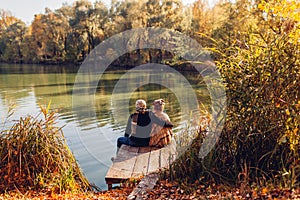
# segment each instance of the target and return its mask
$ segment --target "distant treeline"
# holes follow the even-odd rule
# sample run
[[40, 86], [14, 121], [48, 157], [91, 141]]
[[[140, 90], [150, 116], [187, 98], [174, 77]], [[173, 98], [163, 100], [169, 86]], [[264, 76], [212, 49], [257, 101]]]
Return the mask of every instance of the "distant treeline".
[[[125, 0], [126, 1], [113, 0], [109, 9], [101, 0], [94, 3], [85, 0], [79, 0], [71, 5], [65, 4], [60, 8], [56, 10], [51, 10], [45, 7], [45, 14], [36, 14], [32, 23], [28, 25], [11, 15], [9, 11], [0, 10], [0, 62], [13, 63], [39, 63], [48, 64], [81, 63], [94, 47], [112, 35], [134, 28], [141, 27], [161, 27], [179, 31], [195, 38], [203, 45], [204, 42], [198, 33], [203, 33], [209, 36], [221, 37], [221, 30], [226, 30], [226, 35], [230, 34], [232, 28], [239, 28], [232, 25], [238, 21], [233, 19], [237, 19], [244, 15], [249, 5], [248, 1], [239, 0], [234, 3], [221, 0], [213, 6], [209, 6], [208, 2], [204, 0], [198, 0], [194, 3], [190, 5], [183, 5], [182, 0], [143, 0], [139, 1]], [[178, 59], [168, 52], [161, 52], [153, 50], [144, 50], [131, 53], [139, 56], [122, 56], [113, 64], [131, 66], [148, 62], [156, 62], [160, 63], [164, 60], [173, 61]]]

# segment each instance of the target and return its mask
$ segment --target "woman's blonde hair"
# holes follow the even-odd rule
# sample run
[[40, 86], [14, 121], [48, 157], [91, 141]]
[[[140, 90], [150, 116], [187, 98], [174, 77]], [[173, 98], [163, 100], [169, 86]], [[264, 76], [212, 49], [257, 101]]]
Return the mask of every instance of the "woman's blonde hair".
[[163, 111], [165, 103], [164, 99], [156, 99], [158, 100], [154, 100], [153, 104], [154, 108], [154, 110], [161, 111]]

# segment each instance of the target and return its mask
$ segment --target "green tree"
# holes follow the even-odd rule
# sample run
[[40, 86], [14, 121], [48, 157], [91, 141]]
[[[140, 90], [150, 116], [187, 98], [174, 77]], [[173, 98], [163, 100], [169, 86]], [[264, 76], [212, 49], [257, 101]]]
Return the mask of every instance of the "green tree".
[[7, 45], [7, 44], [5, 43], [9, 41], [4, 38], [3, 38], [6, 33], [6, 30], [13, 24], [20, 21], [20, 20], [13, 16], [12, 15], [9, 11], [1, 10], [0, 8], [0, 58], [2, 57], [5, 52], [5, 49]]
[[[131, 3], [130, 3], [127, 1], [119, 1], [113, 0], [112, 3], [109, 14], [109, 16], [108, 16], [110, 20], [105, 24], [105, 32], [106, 32], [108, 37], [109, 37], [118, 33], [122, 32], [131, 28], [131, 24], [129, 20], [126, 19], [128, 11], [128, 6], [129, 8]], [[131, 2], [134, 3], [135, 3], [135, 1]]]
[[80, 60], [84, 59], [87, 54], [98, 44], [105, 39], [105, 34], [104, 27], [107, 20], [108, 10], [106, 6], [102, 2], [98, 1], [93, 4], [86, 0], [76, 1], [73, 8], [74, 12], [74, 18], [70, 19], [70, 24], [72, 28], [72, 32], [68, 35], [68, 40], [70, 40], [70, 45], [68, 46], [69, 54], [76, 58], [74, 59]]
[[26, 63], [38, 63], [39, 61], [37, 55], [37, 46], [35, 41], [33, 35], [31, 35], [31, 27], [29, 27], [24, 37], [24, 39], [21, 45], [21, 49], [23, 56], [23, 62]]
[[24, 22], [20, 21], [11, 25], [7, 28], [3, 34], [2, 41], [4, 42], [5, 46], [2, 50], [3, 51], [2, 58], [4, 61], [17, 63], [22, 62], [23, 58], [23, 54], [21, 50], [21, 46], [26, 32], [26, 26]]

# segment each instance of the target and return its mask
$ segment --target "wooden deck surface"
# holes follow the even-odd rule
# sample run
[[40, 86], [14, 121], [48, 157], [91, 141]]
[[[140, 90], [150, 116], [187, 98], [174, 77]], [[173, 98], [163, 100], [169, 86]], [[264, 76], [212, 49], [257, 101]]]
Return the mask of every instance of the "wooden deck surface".
[[108, 185], [108, 189], [111, 189], [112, 184], [120, 183], [131, 178], [138, 178], [145, 175], [155, 172], [159, 171], [161, 169], [166, 168], [175, 160], [176, 156], [176, 152], [175, 143], [171, 143], [171, 144], [163, 148], [158, 149], [153, 147], [134, 147], [122, 145], [117, 155], [107, 173], [105, 177], [106, 182]]

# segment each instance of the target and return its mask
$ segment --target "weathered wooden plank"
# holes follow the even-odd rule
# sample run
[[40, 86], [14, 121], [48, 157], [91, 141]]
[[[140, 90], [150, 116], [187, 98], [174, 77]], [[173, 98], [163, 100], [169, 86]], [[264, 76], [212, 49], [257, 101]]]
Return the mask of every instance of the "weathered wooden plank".
[[152, 147], [148, 146], [146, 147], [139, 147], [139, 149], [138, 153], [147, 153], [151, 151]]
[[105, 177], [107, 184], [118, 183], [131, 177], [132, 173], [136, 160], [136, 156], [138, 152], [139, 147], [132, 147], [128, 148], [128, 146], [124, 145], [123, 144], [113, 162], [112, 166], [109, 169]]
[[133, 171], [132, 176], [132, 177], [136, 178], [147, 174], [148, 167], [150, 154], [151, 150], [151, 147], [140, 147], [139, 150]]
[[149, 162], [147, 174], [160, 170], [159, 169], [160, 160], [159, 162], [160, 155], [160, 149], [155, 149], [157, 150], [151, 150], [149, 160]]
[[174, 142], [166, 147], [160, 149], [151, 147], [134, 147], [123, 145], [122, 146], [107, 173], [105, 177], [106, 182], [111, 190], [112, 184], [116, 183], [120, 183], [123, 181], [133, 177], [135, 178], [155, 172], [159, 171], [159, 169], [166, 168], [175, 160], [176, 146]]
[[120, 149], [121, 151], [118, 152], [118, 156], [120, 156], [119, 153], [122, 152], [126, 152], [124, 151], [131, 152], [137, 153], [138, 152], [140, 147], [135, 147], [126, 145], [122, 145]]
[[152, 173], [154, 174], [149, 174], [144, 177], [140, 182], [138, 185], [131, 193], [127, 198], [127, 200], [131, 200], [132, 199], [136, 200], [140, 200], [149, 199], [147, 198], [149, 197], [145, 196], [148, 192], [149, 191], [153, 189], [157, 182], [159, 178], [159, 177], [158, 173]]

